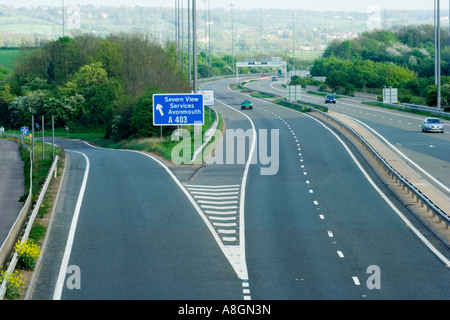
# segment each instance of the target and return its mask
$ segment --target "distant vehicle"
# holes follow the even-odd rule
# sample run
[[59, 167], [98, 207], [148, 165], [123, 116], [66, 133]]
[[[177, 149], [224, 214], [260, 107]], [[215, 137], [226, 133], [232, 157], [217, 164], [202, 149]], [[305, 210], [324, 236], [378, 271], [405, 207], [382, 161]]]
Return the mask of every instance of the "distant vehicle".
[[260, 75], [264, 77], [268, 75], [266, 73], [262, 73], [262, 74]]
[[245, 109], [249, 109], [251, 110], [253, 109], [253, 105], [251, 101], [249, 100], [244, 100], [241, 104], [241, 110]]
[[422, 126], [422, 132], [438, 132], [443, 133], [444, 131], [444, 125], [442, 121], [440, 119], [436, 118], [427, 118], [423, 121]]
[[277, 77], [275, 76], [273, 76], [272, 79], [272, 81], [277, 81]]
[[336, 99], [334, 95], [327, 95], [325, 99], [325, 103], [334, 103], [334, 104], [336, 103]]

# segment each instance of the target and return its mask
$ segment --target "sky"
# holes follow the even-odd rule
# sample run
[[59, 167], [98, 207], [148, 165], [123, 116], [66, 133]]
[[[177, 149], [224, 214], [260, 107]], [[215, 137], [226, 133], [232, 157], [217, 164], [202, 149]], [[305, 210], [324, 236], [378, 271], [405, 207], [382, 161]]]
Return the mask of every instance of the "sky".
[[[248, 9], [255, 8], [272, 9], [270, 8], [283, 9], [296, 9], [324, 11], [352, 11], [367, 12], [369, 8], [375, 6], [382, 9], [395, 10], [433, 10], [434, 6], [434, 0], [354, 0], [257, 0], [209, 0], [211, 8], [219, 7], [226, 8], [232, 3], [234, 8], [244, 8]], [[2, 0], [0, 4], [12, 5], [16, 7], [44, 5], [55, 6], [61, 6], [64, 1], [64, 5], [86, 5], [91, 4], [97, 6], [137, 6], [154, 7], [158, 6], [165, 7], [174, 7], [175, 0], [43, 0], [38, 1], [24, 0]], [[448, 10], [449, 6], [449, 1], [441, 1], [441, 10]], [[196, 0], [197, 5], [200, 9], [204, 8], [205, 0]], [[186, 8], [188, 0], [177, 0], [183, 3]]]

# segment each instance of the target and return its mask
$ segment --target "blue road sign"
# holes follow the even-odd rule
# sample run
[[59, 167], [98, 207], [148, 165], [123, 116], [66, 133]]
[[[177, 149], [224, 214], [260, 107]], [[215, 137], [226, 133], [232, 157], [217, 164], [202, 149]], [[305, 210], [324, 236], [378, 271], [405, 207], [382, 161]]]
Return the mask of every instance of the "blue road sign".
[[188, 125], [204, 125], [204, 105], [203, 94], [153, 94], [153, 125], [167, 126]]
[[24, 135], [28, 135], [29, 133], [29, 128], [27, 127], [21, 127], [21, 134]]

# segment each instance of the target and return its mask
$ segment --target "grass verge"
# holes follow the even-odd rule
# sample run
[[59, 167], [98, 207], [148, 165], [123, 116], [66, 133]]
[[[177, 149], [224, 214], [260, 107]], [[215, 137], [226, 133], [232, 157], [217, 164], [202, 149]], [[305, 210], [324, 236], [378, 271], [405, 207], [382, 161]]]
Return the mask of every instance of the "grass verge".
[[[66, 136], [71, 139], [79, 139], [90, 142], [96, 145], [104, 148], [119, 149], [125, 149], [143, 151], [149, 152], [157, 155], [169, 161], [172, 161], [172, 151], [175, 146], [180, 143], [180, 141], [172, 140], [173, 135], [160, 137], [138, 138], [132, 138], [116, 141], [111, 140], [104, 137], [104, 133], [99, 132], [97, 133], [70, 133]], [[202, 140], [205, 134], [205, 133], [212, 125], [216, 119], [216, 114], [208, 108], [205, 108], [205, 118], [204, 125], [201, 126]], [[182, 126], [178, 127], [188, 131], [191, 139], [191, 158], [195, 151], [194, 138], [194, 126]], [[219, 115], [219, 124], [218, 129], [221, 130], [221, 119]]]
[[[33, 182], [31, 190], [32, 194], [32, 206], [34, 206], [40, 194], [53, 162], [53, 149], [51, 145], [46, 144], [43, 146], [35, 141], [34, 148], [34, 159], [32, 167], [32, 176]], [[52, 179], [40, 207], [36, 218], [33, 223], [28, 240], [40, 247], [41, 247], [46, 234], [51, 212], [53, 206], [60, 180], [60, 176], [55, 179]], [[30, 151], [21, 144], [19, 150], [21, 157], [24, 162], [24, 167], [25, 193], [20, 199], [24, 201], [28, 196], [30, 189], [30, 169], [31, 165], [30, 152], [33, 152], [33, 146], [30, 140], [25, 137], [24, 142], [30, 149]], [[24, 281], [23, 286], [13, 300], [22, 300], [28, 287], [33, 270], [21, 270], [16, 267], [16, 273]], [[64, 151], [55, 146], [55, 155], [59, 156], [58, 167], [59, 169], [63, 168], [65, 157]], [[20, 144], [20, 140], [12, 139], [13, 140]]]

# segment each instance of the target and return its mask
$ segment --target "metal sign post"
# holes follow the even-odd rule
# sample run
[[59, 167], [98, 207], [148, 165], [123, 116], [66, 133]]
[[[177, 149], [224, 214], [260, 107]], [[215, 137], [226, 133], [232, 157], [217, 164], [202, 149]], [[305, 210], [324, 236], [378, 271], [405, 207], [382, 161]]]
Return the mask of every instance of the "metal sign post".
[[42, 132], [42, 160], [46, 159], [45, 158], [45, 150], [44, 133], [44, 116], [42, 116], [42, 130], [41, 128]]
[[209, 90], [199, 90], [198, 92], [204, 96], [204, 106], [208, 106], [208, 112], [209, 120], [211, 123], [211, 109], [210, 107], [215, 105], [215, 91], [213, 90], [207, 89]]

